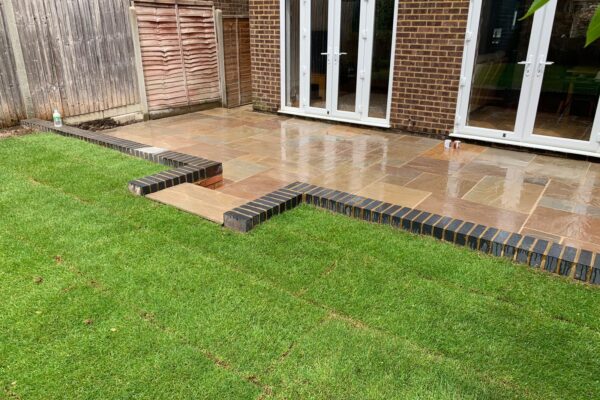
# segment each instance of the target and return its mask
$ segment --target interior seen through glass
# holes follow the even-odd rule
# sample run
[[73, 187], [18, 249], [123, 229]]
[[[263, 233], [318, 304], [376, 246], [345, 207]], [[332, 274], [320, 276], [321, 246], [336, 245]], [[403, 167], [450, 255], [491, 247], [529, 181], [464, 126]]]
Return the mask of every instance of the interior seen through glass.
[[286, 0], [286, 42], [285, 46], [286, 52], [286, 106], [291, 107], [299, 107], [300, 99], [300, 0]]
[[541, 93], [537, 110], [534, 134], [579, 140], [589, 141], [600, 95], [600, 40], [584, 48], [587, 28], [593, 15], [600, 2], [581, 0], [560, 0], [558, 4], [551, 36], [550, 45], [546, 59], [549, 64], [545, 66]]
[[386, 118], [389, 88], [390, 67], [392, 50], [394, 7], [394, 0], [377, 0], [375, 6], [374, 31], [371, 71], [371, 80], [368, 116], [374, 118]]
[[311, 19], [310, 42], [310, 107], [325, 108], [326, 106], [327, 95], [328, 35], [328, 0], [311, 0]]
[[356, 106], [357, 79], [360, 19], [360, 14], [361, 0], [341, 0], [340, 19], [340, 41], [338, 59], [339, 72], [338, 87], [338, 100], [337, 109], [343, 111], [356, 112]]
[[[375, 13], [371, 28], [373, 33], [373, 46], [370, 60], [366, 60], [366, 68], [371, 62], [371, 72], [370, 87], [358, 85], [360, 71], [363, 61], [359, 60], [359, 46], [361, 42], [360, 22], [363, 4], [362, 0], [339, 0], [339, 20], [334, 25], [339, 31], [339, 47], [328, 46], [328, 30], [329, 0], [312, 0], [307, 3], [310, 7], [309, 56], [309, 106], [323, 109], [327, 107], [328, 66], [328, 53], [331, 49], [331, 60], [337, 57], [338, 79], [336, 91], [332, 91], [337, 98], [337, 109], [342, 111], [357, 112], [357, 90], [369, 91], [368, 117], [385, 119], [387, 114], [394, 19], [394, 0], [376, 0]], [[285, 106], [290, 107], [302, 107], [300, 82], [301, 68], [300, 57], [301, 37], [300, 14], [301, 0], [286, 0], [285, 15]], [[365, 97], [367, 92], [362, 92]]]
[[531, 0], [511, 0], [507, 1], [483, 0], [481, 14], [476, 57], [475, 61], [467, 124], [471, 126], [509, 131], [514, 131], [518, 106], [525, 68], [520, 62], [526, 61], [533, 18], [529, 18], [523, 21], [519, 21], [531, 4]]

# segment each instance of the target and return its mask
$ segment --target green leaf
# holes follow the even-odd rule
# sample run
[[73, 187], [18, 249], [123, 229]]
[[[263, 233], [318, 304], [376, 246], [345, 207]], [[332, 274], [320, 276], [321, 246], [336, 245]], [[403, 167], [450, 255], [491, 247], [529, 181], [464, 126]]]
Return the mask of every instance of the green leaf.
[[585, 47], [586, 47], [596, 40], [600, 38], [600, 4], [597, 8], [588, 28], [586, 38], [586, 43]]
[[542, 7], [547, 4], [550, 0], [534, 0], [534, 1], [531, 6], [527, 12], [520, 20], [524, 20], [532, 15]]

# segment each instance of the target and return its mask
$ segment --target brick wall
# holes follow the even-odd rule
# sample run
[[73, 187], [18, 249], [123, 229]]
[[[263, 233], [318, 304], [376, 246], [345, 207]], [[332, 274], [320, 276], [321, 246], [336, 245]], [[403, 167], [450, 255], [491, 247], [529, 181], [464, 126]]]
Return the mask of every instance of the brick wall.
[[396, 46], [391, 112], [391, 120], [394, 127], [412, 131], [439, 134], [447, 134], [453, 128], [455, 115], [457, 94], [460, 76], [469, 1], [463, 0], [430, 1], [422, 0], [399, 0]]
[[[448, 134], [453, 127], [464, 43], [464, 36], [468, 14], [469, 0], [440, 0], [436, 1], [416, 0], [399, 0], [396, 48], [391, 113], [391, 122], [393, 127], [411, 131], [433, 134]], [[250, 0], [250, 18], [254, 108], [263, 111], [277, 111], [280, 105], [279, 0]]]
[[276, 112], [279, 108], [280, 102], [280, 37], [279, 0], [250, 0], [250, 37], [252, 72], [253, 103], [256, 110]]
[[240, 16], [249, 16], [249, 4], [248, 0], [214, 0], [214, 5], [215, 9], [219, 9], [223, 11], [223, 17]]

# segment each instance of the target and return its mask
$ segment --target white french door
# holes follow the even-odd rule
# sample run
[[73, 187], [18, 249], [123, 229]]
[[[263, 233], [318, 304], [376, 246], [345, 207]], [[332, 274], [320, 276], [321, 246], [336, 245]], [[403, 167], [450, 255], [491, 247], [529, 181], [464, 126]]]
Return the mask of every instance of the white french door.
[[368, 2], [363, 0], [309, 0], [304, 2], [306, 25], [310, 27], [308, 36], [301, 46], [301, 61], [303, 68], [301, 79], [303, 103], [309, 113], [349, 119], [360, 119], [360, 108], [363, 92], [365, 48], [367, 45], [366, 40], [360, 40], [360, 33], [366, 30]]
[[[391, 87], [394, 34], [396, 17], [393, 0], [283, 0], [282, 11], [285, 15], [282, 26], [282, 61], [286, 64], [282, 70], [282, 111], [343, 121], [363, 123], [380, 126], [389, 126], [389, 108], [391, 96]], [[300, 67], [296, 71], [296, 62]]]
[[517, 142], [535, 147], [589, 154], [600, 153], [600, 43], [584, 48], [587, 24], [600, 0], [552, 0], [532, 18], [522, 21], [518, 20], [531, 5], [532, 0], [512, 0], [499, 2], [494, 0], [474, 0], [471, 7], [460, 86], [455, 132], [457, 136], [477, 137], [494, 141]]

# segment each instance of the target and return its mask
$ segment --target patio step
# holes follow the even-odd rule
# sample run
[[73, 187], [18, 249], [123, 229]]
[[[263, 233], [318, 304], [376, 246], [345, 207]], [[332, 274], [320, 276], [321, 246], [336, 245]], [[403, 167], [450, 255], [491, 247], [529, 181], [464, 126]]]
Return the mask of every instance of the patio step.
[[189, 183], [184, 183], [146, 196], [146, 197], [158, 202], [172, 206], [219, 224], [223, 224], [223, 217], [224, 213], [249, 201], [247, 200]]

